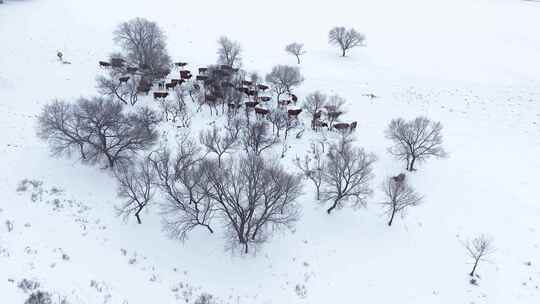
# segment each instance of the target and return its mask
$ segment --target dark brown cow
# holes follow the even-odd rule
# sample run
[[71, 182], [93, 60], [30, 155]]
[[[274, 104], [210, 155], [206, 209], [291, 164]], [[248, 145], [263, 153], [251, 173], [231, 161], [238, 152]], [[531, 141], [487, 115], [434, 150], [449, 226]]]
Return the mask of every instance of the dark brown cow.
[[279, 106], [286, 106], [291, 104], [291, 101], [289, 100], [280, 100], [278, 103]]
[[257, 116], [261, 116], [262, 117], [266, 116], [269, 112], [269, 110], [264, 108], [255, 107], [254, 109]]
[[112, 65], [108, 62], [102, 61], [99, 61], [99, 66], [102, 67], [109, 67]]
[[254, 101], [248, 101], [246, 102], [245, 103], [246, 107], [248, 108], [252, 108], [256, 107], [259, 103], [260, 102]]
[[207, 72], [208, 68], [199, 68], [198, 70], [199, 74], [203, 74]]
[[120, 77], [119, 79], [120, 83], [127, 83], [127, 81], [131, 78], [128, 76], [124, 76], [126, 77]]
[[179, 84], [176, 82], [172, 82], [170, 83], [166, 83], [165, 85], [165, 89], [168, 90], [177, 86]]
[[255, 96], [257, 93], [257, 91], [255, 90], [248, 90], [247, 95], [251, 96]]
[[294, 94], [290, 94], [290, 95], [292, 102], [296, 103], [298, 101], [298, 97]]
[[242, 85], [248, 86], [252, 86], [252, 82], [251, 81], [243, 80], [242, 83]]
[[197, 77], [196, 75], [196, 80], [200, 81], [204, 81], [208, 79], [208, 76], [202, 75], [198, 75]]
[[399, 175], [392, 177], [394, 181], [398, 183], [402, 183], [405, 179], [406, 175], [404, 173], [400, 173]]
[[287, 112], [289, 117], [292, 117], [297, 118], [298, 116], [302, 111], [302, 109], [289, 109]]
[[316, 119], [312, 119], [311, 124], [311, 128], [315, 130], [319, 128], [320, 127], [328, 127], [328, 123], [319, 119], [320, 118], [314, 118]]
[[128, 73], [136, 73], [138, 70], [138, 68], [134, 67], [127, 67], [126, 69]]
[[357, 126], [357, 121], [355, 121], [351, 123], [350, 126], [350, 130], [351, 132], [355, 130]]
[[167, 92], [155, 92], [153, 93], [154, 99], [162, 98], [166, 98], [167, 97], [169, 93]]
[[258, 89], [264, 91], [268, 89], [269, 87], [265, 85], [259, 84], [257, 86]]
[[335, 129], [340, 131], [349, 129], [350, 128], [350, 124], [348, 123], [336, 123], [333, 125], [333, 129], [334, 127]]
[[183, 67], [187, 65], [189, 63], [183, 62], [177, 62], [173, 64], [178, 67]]
[[233, 67], [232, 69], [232, 66], [228, 65], [220, 65], [220, 69], [230, 71], [232, 71]]
[[125, 60], [121, 58], [111, 58], [111, 66], [117, 68], [122, 67], [124, 66]]
[[142, 93], [148, 94], [151, 89], [151, 86], [149, 85], [144, 84], [140, 84], [137, 89], [137, 92]]
[[233, 73], [237, 73], [239, 70], [239, 68], [233, 68], [232, 71]]
[[267, 102], [271, 100], [271, 97], [267, 96], [260, 96], [259, 99], [260, 100], [264, 102]]
[[228, 104], [228, 108], [234, 110], [234, 109], [238, 109], [241, 108], [241, 104], [229, 103]]

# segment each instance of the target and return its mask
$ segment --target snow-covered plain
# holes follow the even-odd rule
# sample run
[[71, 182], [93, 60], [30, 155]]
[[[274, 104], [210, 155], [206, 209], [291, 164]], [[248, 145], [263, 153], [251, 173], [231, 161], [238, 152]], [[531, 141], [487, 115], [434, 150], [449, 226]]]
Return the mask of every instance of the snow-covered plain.
[[[22, 278], [37, 279], [45, 290], [66, 296], [71, 303], [190, 303], [205, 291], [228, 303], [540, 303], [540, 202], [538, 197], [540, 157], [540, 2], [509, 0], [395, 1], [381, 0], [285, 1], [240, 1], [48, 0], [8, 1], [0, 6], [0, 152], [0, 303], [23, 303], [26, 296], [16, 285]], [[265, 74], [276, 64], [297, 64], [282, 48], [291, 41], [304, 42], [308, 51], [300, 66], [307, 81], [296, 91], [301, 98], [315, 89], [340, 94], [348, 100], [347, 120], [358, 120], [357, 144], [378, 155], [373, 184], [375, 193], [364, 210], [345, 208], [327, 216], [324, 207], [315, 202], [311, 185], [307, 184], [301, 202], [303, 215], [293, 232], [287, 231], [276, 236], [253, 255], [241, 256], [225, 251], [221, 237], [196, 230], [184, 244], [168, 239], [162, 232], [156, 208], [143, 216], [143, 226], [131, 220], [126, 223], [114, 215], [115, 182], [106, 171], [80, 165], [75, 159], [52, 159], [46, 145], [35, 137], [35, 118], [44, 104], [55, 98], [68, 99], [95, 94], [95, 76], [102, 73], [96, 64], [115, 49], [111, 35], [117, 23], [139, 16], [157, 21], [167, 32], [169, 52], [175, 60], [188, 61], [192, 69], [215, 62], [216, 38], [224, 34], [243, 43], [245, 68]], [[412, 118], [421, 114], [443, 123], [445, 142], [450, 158], [423, 163], [410, 177], [414, 186], [426, 199], [390, 228], [382, 216], [380, 186], [383, 177], [401, 172], [404, 165], [385, 153], [389, 143], [382, 134], [389, 120], [398, 117]], [[479, 265], [479, 287], [468, 283], [469, 260], [461, 242], [482, 232], [492, 236], [497, 249], [490, 262]], [[353, 50], [348, 58], [339, 58], [339, 52], [327, 45], [327, 31], [334, 25], [353, 26], [367, 34], [367, 47]], [[284, 162], [303, 154], [312, 134], [306, 134], [301, 141], [295, 141]], [[16, 191], [22, 179], [40, 180], [44, 184]], [[61, 65], [56, 59], [56, 50], [61, 50], [72, 65]], [[212, 118], [203, 115], [194, 120], [194, 128], [202, 127]], [[372, 100], [362, 95], [367, 92], [381, 96]], [[13, 231], [8, 232], [6, 221], [13, 222]]]

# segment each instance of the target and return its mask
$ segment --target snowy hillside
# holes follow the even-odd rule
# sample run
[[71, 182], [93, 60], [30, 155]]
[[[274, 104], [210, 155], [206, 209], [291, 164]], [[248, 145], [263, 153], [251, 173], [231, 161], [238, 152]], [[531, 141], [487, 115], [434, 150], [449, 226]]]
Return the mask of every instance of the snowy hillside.
[[[438, 303], [540, 303], [540, 202], [538, 197], [540, 157], [540, 2], [507, 0], [420, 0], [246, 1], [101, 0], [87, 1], [59, 0], [5, 0], [0, 9], [0, 191], [0, 303], [24, 303], [29, 294], [17, 286], [24, 279], [38, 281], [39, 288], [71, 303], [195, 303], [201, 294], [212, 294], [218, 303], [405, 303], [425, 304]], [[120, 204], [115, 179], [109, 171], [81, 164], [76, 157], [52, 157], [47, 143], [37, 138], [37, 118], [44, 106], [56, 98], [68, 101], [96, 95], [96, 76], [105, 72], [97, 63], [119, 49], [112, 40], [117, 24], [139, 16], [157, 22], [166, 32], [168, 51], [174, 61], [186, 61], [190, 70], [216, 63], [217, 38], [224, 34], [242, 43], [244, 68], [265, 75], [277, 64], [297, 66], [296, 59], [284, 51], [285, 45], [296, 40], [305, 44], [306, 52], [299, 67], [306, 80], [295, 91], [301, 101], [316, 89], [329, 94], [338, 94], [347, 100], [343, 121], [358, 121], [355, 145], [377, 155], [371, 187], [374, 192], [363, 209], [345, 207], [327, 215], [328, 204], [316, 202], [314, 186], [306, 180], [300, 200], [301, 217], [291, 230], [282, 230], [248, 256], [229, 251], [219, 228], [214, 235], [197, 227], [184, 242], [168, 238], [162, 229], [158, 203], [143, 212], [143, 224], [117, 216], [114, 208]], [[405, 171], [404, 164], [386, 151], [391, 144], [384, 132], [392, 118], [412, 119], [421, 115], [443, 124], [444, 147], [450, 156], [419, 164], [417, 171], [407, 173], [407, 178], [424, 201], [389, 227], [381, 203], [384, 199], [380, 185], [385, 178]], [[347, 57], [341, 58], [338, 49], [328, 45], [328, 30], [339, 25], [355, 28], [367, 35], [367, 46], [352, 49]], [[463, 243], [481, 234], [492, 236], [495, 252], [478, 266], [477, 286], [470, 283], [471, 262]], [[308, 115], [302, 117], [306, 130], [301, 139], [291, 138], [290, 148], [280, 163], [294, 172], [293, 159], [306, 153], [310, 143], [321, 135], [310, 130]], [[218, 125], [224, 122], [204, 109], [194, 117], [189, 132], [194, 138], [214, 121]], [[170, 124], [160, 130], [160, 138], [172, 140], [185, 130]], [[61, 64], [55, 56], [59, 50], [70, 64]], [[139, 104], [156, 104], [151, 96], [141, 98]], [[281, 154], [281, 145], [270, 153]], [[328, 137], [338, 137], [329, 130]]]

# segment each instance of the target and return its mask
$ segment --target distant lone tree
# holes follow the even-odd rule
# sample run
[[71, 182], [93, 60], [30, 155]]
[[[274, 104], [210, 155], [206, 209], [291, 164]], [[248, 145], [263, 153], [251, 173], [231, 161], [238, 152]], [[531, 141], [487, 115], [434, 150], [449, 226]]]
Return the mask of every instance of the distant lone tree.
[[389, 153], [398, 158], [406, 161], [406, 169], [410, 171], [414, 170], [415, 161], [423, 161], [431, 157], [445, 157], [447, 154], [442, 146], [442, 124], [439, 122], [434, 122], [425, 117], [418, 117], [413, 120], [408, 122], [401, 118], [395, 119], [391, 121], [386, 131], [386, 137], [394, 142], [394, 145], [388, 149]]
[[488, 256], [494, 252], [494, 248], [492, 245], [492, 239], [485, 235], [481, 235], [471, 240], [467, 241], [464, 245], [466, 249], [468, 254], [473, 260], [473, 268], [469, 274], [472, 278], [475, 274], [476, 269], [480, 261], [486, 261], [487, 256]]
[[357, 46], [363, 46], [366, 39], [365, 35], [357, 31], [353, 28], [347, 30], [345, 27], [335, 27], [329, 31], [329, 43], [336, 46], [340, 47], [342, 53], [342, 57], [345, 57], [347, 51]]
[[223, 36], [218, 39], [218, 43], [219, 47], [217, 52], [218, 56], [218, 63], [220, 64], [227, 65], [233, 67], [241, 67], [241, 53], [242, 49], [239, 42], [230, 40], [227, 36]]
[[112, 168], [119, 163], [130, 162], [134, 155], [140, 151], [146, 150], [153, 146], [157, 139], [157, 133], [154, 127], [157, 123], [156, 114], [147, 108], [140, 108], [136, 111], [129, 113], [124, 113], [122, 104], [105, 98], [97, 97], [91, 99], [81, 98], [75, 103], [67, 103], [63, 101], [55, 101], [45, 106], [38, 119], [38, 136], [48, 142], [54, 155], [68, 155], [77, 154], [84, 163], [99, 164], [106, 168]]
[[171, 60], [166, 49], [166, 39], [165, 35], [157, 23], [141, 18], [135, 18], [129, 21], [121, 23], [114, 32], [114, 41], [122, 47], [129, 64], [137, 67], [147, 75], [156, 78], [161, 78], [167, 75], [170, 71]]
[[341, 137], [338, 143], [331, 145], [325, 161], [326, 164], [323, 176], [323, 187], [322, 196], [324, 200], [332, 202], [332, 204], [327, 210], [328, 215], [336, 208], [342, 206], [345, 201], [352, 201], [353, 207], [366, 205], [365, 201], [372, 193], [369, 183], [374, 178], [372, 165], [377, 160], [375, 155], [366, 153], [363, 149], [359, 148], [353, 147], [350, 139], [346, 137]]
[[266, 75], [266, 80], [271, 86], [272, 90], [276, 95], [277, 103], [282, 94], [288, 93], [292, 93], [292, 88], [300, 85], [304, 80], [303, 76], [302, 76], [298, 67], [293, 67], [285, 65], [278, 65], [273, 67], [272, 71]]
[[305, 54], [306, 52], [304, 49], [304, 44], [295, 42], [292, 43], [287, 45], [285, 49], [286, 52], [290, 54], [295, 56], [297, 59], [297, 63], [300, 64], [300, 56]]
[[391, 226], [394, 219], [395, 215], [399, 213], [403, 215], [408, 207], [418, 205], [421, 201], [422, 198], [407, 184], [404, 173], [397, 176], [388, 178], [383, 182], [382, 187], [386, 200], [381, 204], [385, 207], [385, 212], [389, 217], [388, 226]]

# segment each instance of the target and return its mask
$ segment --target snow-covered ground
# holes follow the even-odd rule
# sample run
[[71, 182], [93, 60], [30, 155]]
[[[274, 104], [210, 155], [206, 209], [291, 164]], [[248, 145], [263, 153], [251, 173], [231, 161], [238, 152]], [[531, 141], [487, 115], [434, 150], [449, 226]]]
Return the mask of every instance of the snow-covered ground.
[[[509, 0], [396, 1], [382, 0], [346, 1], [247, 1], [42, 0], [8, 1], [0, 6], [0, 225], [0, 303], [23, 303], [27, 296], [15, 285], [24, 278], [38, 280], [44, 289], [67, 297], [71, 303], [192, 303], [199, 294], [207, 291], [227, 303], [512, 303], [540, 303], [540, 202], [537, 194], [540, 157], [540, 2]], [[243, 43], [245, 68], [265, 74], [276, 64], [297, 64], [282, 48], [291, 41], [304, 42], [308, 52], [300, 65], [306, 80], [297, 91], [300, 98], [315, 90], [340, 94], [348, 100], [346, 120], [358, 120], [357, 144], [378, 155], [373, 184], [375, 193], [364, 210], [341, 209], [328, 217], [324, 207], [315, 202], [311, 185], [307, 184], [301, 202], [303, 214], [294, 231], [281, 233], [251, 256], [241, 256], [225, 251], [222, 238], [196, 230], [184, 244], [166, 238], [154, 209], [146, 214], [143, 226], [115, 217], [116, 193], [114, 179], [105, 171], [81, 165], [74, 159], [52, 159], [47, 146], [35, 136], [36, 116], [51, 98], [68, 99], [95, 94], [95, 76], [101, 72], [96, 63], [113, 51], [112, 33], [117, 23], [139, 16], [157, 21], [167, 32], [169, 52], [176, 61], [187, 61], [193, 69], [216, 61], [216, 38], [225, 34]], [[384, 177], [401, 172], [403, 165], [385, 153], [389, 144], [382, 131], [393, 117], [412, 118], [421, 114], [444, 123], [444, 144], [451, 157], [427, 162], [411, 175], [412, 183], [426, 199], [389, 229], [382, 214], [380, 184]], [[490, 262], [479, 265], [479, 287], [468, 283], [469, 260], [461, 242], [482, 232], [492, 236], [497, 249]], [[327, 44], [327, 31], [335, 25], [353, 26], [367, 35], [367, 47], [354, 49], [346, 59]], [[312, 134], [294, 143], [284, 162], [303, 154]], [[72, 65], [59, 64], [55, 51], [61, 50]], [[202, 115], [193, 123], [197, 129], [205, 125], [210, 117]], [[21, 187], [23, 179], [42, 181]], [[373, 100], [364, 96], [366, 92], [381, 96]], [[9, 233], [7, 220], [14, 225]]]

